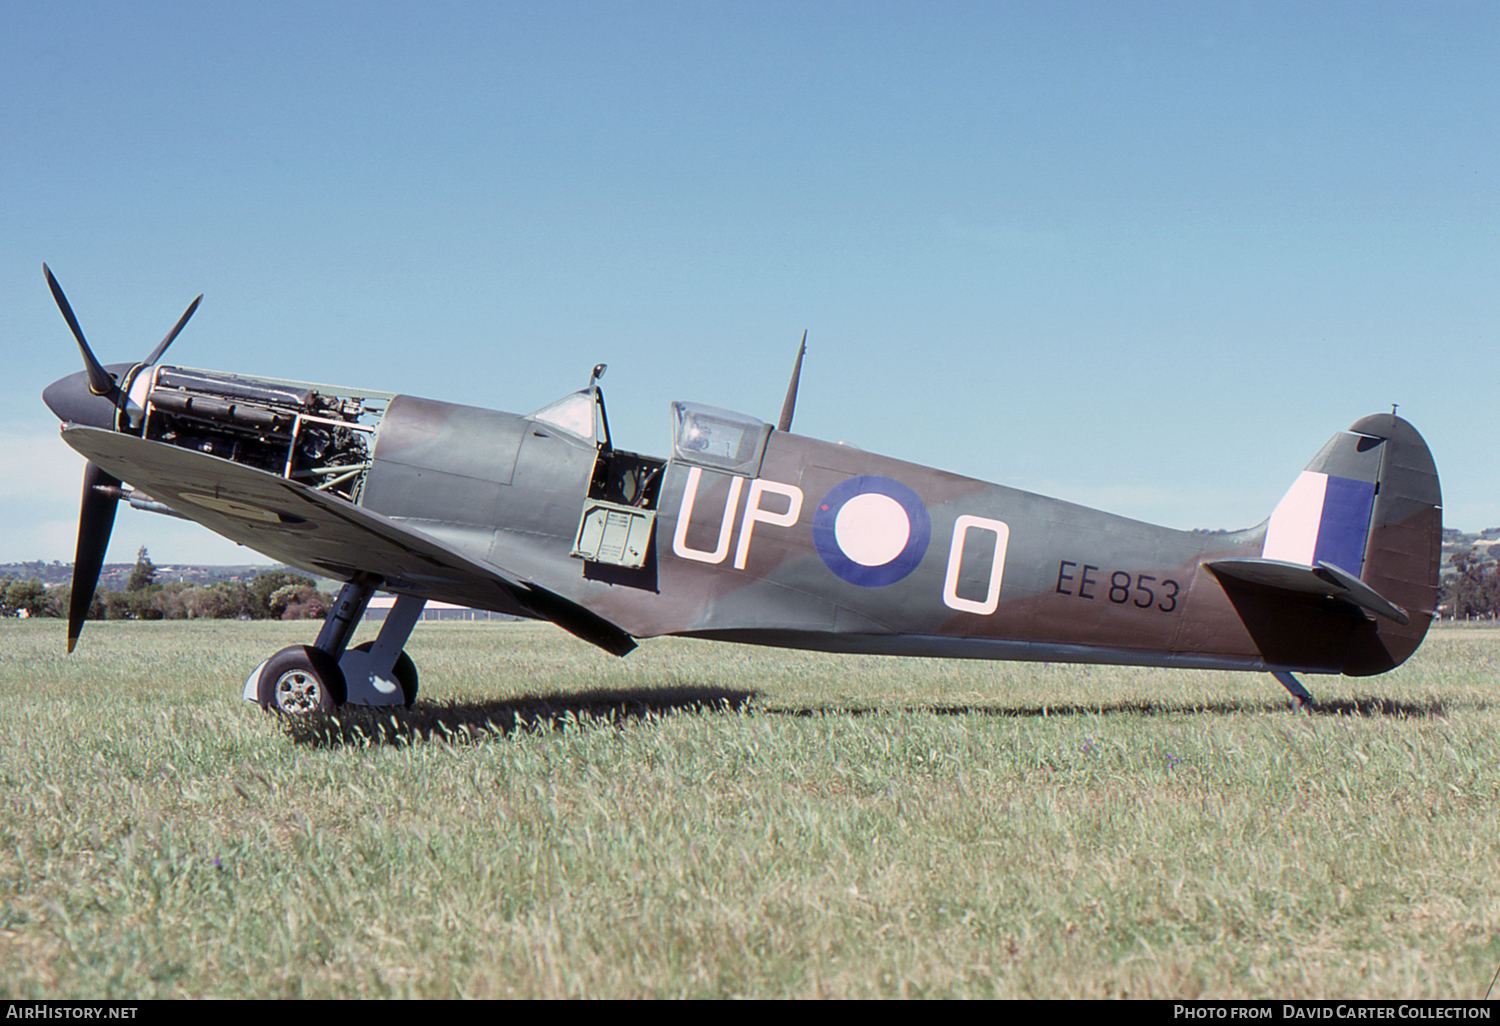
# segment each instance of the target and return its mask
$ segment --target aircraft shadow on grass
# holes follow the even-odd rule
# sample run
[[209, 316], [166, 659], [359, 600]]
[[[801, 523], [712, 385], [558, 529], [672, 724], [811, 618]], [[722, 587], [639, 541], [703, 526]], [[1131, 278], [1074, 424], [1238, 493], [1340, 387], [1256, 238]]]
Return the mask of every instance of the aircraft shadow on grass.
[[[687, 686], [669, 689], [616, 689], [490, 701], [423, 704], [411, 709], [347, 708], [331, 714], [283, 717], [289, 735], [295, 742], [313, 747], [397, 745], [427, 742], [468, 743], [489, 736], [505, 737], [515, 732], [559, 730], [574, 726], [622, 725], [632, 721], [686, 714], [741, 713], [750, 711], [756, 691]], [[753, 710], [759, 715], [808, 718], [822, 716], [857, 717], [898, 712], [923, 712], [939, 716], [982, 716], [1023, 719], [1130, 715], [1148, 717], [1173, 715], [1277, 712], [1286, 708], [1285, 703], [1171, 703], [1132, 701], [1081, 705], [906, 705], [898, 707], [763, 707]], [[1445, 719], [1448, 707], [1436, 700], [1414, 703], [1370, 696], [1321, 702], [1309, 713], [1317, 717], [1347, 716], [1425, 719]]]
[[424, 703], [413, 708], [347, 707], [335, 713], [282, 717], [289, 735], [294, 741], [314, 747], [381, 744], [396, 745], [429, 741], [464, 744], [488, 736], [507, 736], [516, 731], [546, 731], [578, 726], [613, 724], [677, 714], [744, 710], [755, 695], [753, 691], [688, 686], [664, 689], [614, 689], [474, 702]]
[[[777, 708], [757, 710], [769, 714], [808, 717], [826, 715], [858, 716], [899, 711], [918, 712], [950, 716], [968, 715], [1023, 719], [1127, 715], [1148, 717], [1191, 714], [1271, 713], [1288, 711], [1285, 703], [1272, 701], [1250, 703], [1229, 701], [1219, 702], [1169, 703], [1137, 700], [1112, 703], [1058, 704], [1015, 706], [1000, 704], [936, 705], [909, 705], [896, 708], [882, 707], [835, 708], [823, 707], [799, 709]], [[1361, 697], [1356, 699], [1323, 701], [1309, 709], [1296, 711], [1321, 717], [1348, 716], [1408, 718], [1445, 718], [1448, 707], [1437, 701], [1410, 703], [1375, 697]]]
[[[1146, 717], [1191, 714], [1271, 713], [1287, 711], [1286, 703], [1271, 701], [1249, 703], [1232, 701], [1215, 702], [1171, 703], [1139, 700], [1111, 703], [1030, 705], [1018, 706], [976, 704], [952, 706], [903, 706], [904, 711], [923, 711], [938, 715], [971, 715], [1021, 719], [1088, 716], [1134, 715]], [[1321, 701], [1311, 708], [1297, 711], [1317, 716], [1349, 716], [1411, 718], [1442, 718], [1448, 714], [1442, 702], [1407, 703], [1378, 697], [1361, 697], [1356, 699]], [[813, 716], [825, 713], [856, 716], [895, 710], [880, 708], [831, 709], [818, 708], [802, 710], [781, 709], [765, 711], [802, 716]]]

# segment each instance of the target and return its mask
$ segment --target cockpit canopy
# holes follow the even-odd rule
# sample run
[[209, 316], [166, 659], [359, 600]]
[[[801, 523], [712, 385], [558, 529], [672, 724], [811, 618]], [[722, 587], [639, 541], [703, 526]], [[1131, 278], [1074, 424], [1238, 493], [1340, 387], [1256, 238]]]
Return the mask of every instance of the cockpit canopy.
[[585, 389], [570, 394], [546, 406], [532, 414], [532, 419], [544, 422], [590, 441], [596, 439], [595, 394], [592, 389]]
[[[677, 460], [740, 475], [757, 476], [771, 426], [759, 419], [732, 411], [697, 403], [677, 401], [672, 403], [673, 453]], [[587, 441], [599, 441], [602, 397], [595, 388], [572, 393], [536, 411], [531, 417]], [[603, 448], [609, 448], [606, 432]]]
[[672, 402], [674, 455], [677, 459], [751, 477], [757, 476], [771, 426], [755, 418], [731, 411], [695, 403]]

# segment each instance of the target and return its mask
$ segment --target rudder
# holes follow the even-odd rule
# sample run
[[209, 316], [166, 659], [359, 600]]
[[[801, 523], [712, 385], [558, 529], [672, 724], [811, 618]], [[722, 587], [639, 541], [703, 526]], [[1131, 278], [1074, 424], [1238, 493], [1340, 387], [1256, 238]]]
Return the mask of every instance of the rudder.
[[1442, 507], [1439, 479], [1435, 463], [1426, 443], [1412, 425], [1391, 413], [1364, 417], [1349, 430], [1374, 441], [1371, 448], [1380, 452], [1380, 469], [1360, 580], [1407, 610], [1411, 621], [1405, 625], [1383, 622], [1367, 624], [1351, 646], [1344, 672], [1353, 676], [1381, 673], [1402, 663], [1419, 647], [1436, 612], [1441, 561]]

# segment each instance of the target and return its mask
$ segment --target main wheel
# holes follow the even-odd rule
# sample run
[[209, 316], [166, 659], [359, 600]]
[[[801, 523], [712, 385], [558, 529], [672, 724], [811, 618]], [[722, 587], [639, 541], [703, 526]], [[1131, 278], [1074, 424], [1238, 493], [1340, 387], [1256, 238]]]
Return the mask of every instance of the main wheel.
[[[413, 661], [403, 649], [399, 654], [392, 669], [392, 674], [402, 692], [404, 704], [408, 709], [412, 706], [418, 693], [419, 682], [417, 670]], [[374, 641], [368, 641], [353, 647], [357, 650], [368, 653], [374, 647]]]
[[285, 648], [268, 660], [261, 672], [258, 687], [258, 700], [263, 709], [293, 715], [304, 715], [315, 712], [331, 712], [344, 702], [346, 691], [344, 676], [336, 661], [326, 653], [314, 647], [304, 645]]

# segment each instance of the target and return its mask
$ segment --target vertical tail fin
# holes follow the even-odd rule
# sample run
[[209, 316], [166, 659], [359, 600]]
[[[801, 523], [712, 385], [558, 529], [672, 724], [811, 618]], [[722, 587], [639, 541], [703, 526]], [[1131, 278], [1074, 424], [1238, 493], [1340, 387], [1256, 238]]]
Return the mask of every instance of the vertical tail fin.
[[1390, 413], [1366, 417], [1329, 441], [1297, 479], [1268, 521], [1261, 558], [1316, 568], [1326, 578], [1334, 567], [1406, 612], [1405, 623], [1386, 616], [1361, 625], [1354, 635], [1343, 671], [1356, 676], [1382, 672], [1402, 663], [1421, 643], [1435, 611], [1441, 555], [1441, 494], [1436, 466], [1423, 439], [1410, 424]]
[[1301, 473], [1268, 520], [1262, 558], [1313, 567], [1322, 562], [1330, 563], [1358, 578], [1365, 562], [1384, 450], [1382, 439], [1362, 433], [1339, 433], [1330, 440]]
[[1329, 441], [1301, 474], [1265, 524], [1260, 554], [1218, 559], [1204, 564], [1218, 579], [1271, 667], [1360, 675], [1376, 674], [1398, 667], [1418, 648], [1435, 614], [1441, 554], [1441, 497], [1436, 468], [1427, 446], [1411, 425], [1389, 413], [1364, 418]]

